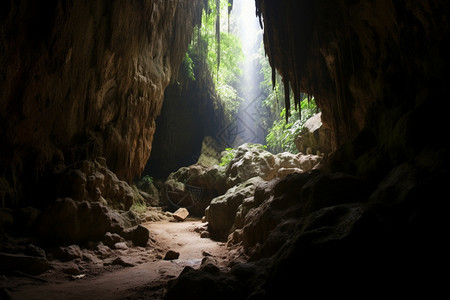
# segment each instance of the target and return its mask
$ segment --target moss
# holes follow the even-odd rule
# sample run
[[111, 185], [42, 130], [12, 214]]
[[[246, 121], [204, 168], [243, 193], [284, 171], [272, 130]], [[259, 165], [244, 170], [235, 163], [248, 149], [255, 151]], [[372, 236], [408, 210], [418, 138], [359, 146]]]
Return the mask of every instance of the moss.
[[136, 186], [137, 185], [132, 185], [131, 188], [132, 188], [133, 198], [133, 203], [130, 209], [131, 210], [138, 213], [142, 213], [146, 211], [147, 209], [147, 205], [145, 199], [140, 195], [139, 190]]

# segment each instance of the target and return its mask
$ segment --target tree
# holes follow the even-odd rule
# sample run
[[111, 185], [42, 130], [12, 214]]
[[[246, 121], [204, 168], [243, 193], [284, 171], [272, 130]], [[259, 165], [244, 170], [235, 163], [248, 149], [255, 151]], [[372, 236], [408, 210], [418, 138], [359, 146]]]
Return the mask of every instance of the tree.
[[241, 73], [239, 65], [244, 59], [240, 41], [228, 28], [225, 32], [223, 29], [230, 26], [228, 17], [228, 26], [222, 23], [220, 16], [224, 14], [230, 14], [233, 0], [208, 0], [208, 4], [205, 8], [202, 15], [202, 25], [195, 30], [193, 38], [184, 62], [183, 67], [190, 76], [193, 76], [193, 61], [191, 58], [194, 56], [203, 58], [208, 65], [211, 73], [218, 98], [224, 106], [227, 117], [231, 120], [237, 111], [240, 101], [237, 92], [238, 79]]

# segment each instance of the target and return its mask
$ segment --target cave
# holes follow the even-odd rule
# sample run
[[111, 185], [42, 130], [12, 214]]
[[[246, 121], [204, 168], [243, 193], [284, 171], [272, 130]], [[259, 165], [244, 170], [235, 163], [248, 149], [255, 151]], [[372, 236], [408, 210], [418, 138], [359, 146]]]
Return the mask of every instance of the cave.
[[[446, 138], [446, 101], [449, 91], [450, 14], [448, 1], [378, 0], [255, 0], [252, 14], [262, 30], [262, 44], [271, 69], [273, 88], [281, 79], [287, 120], [291, 103], [299, 108], [303, 95], [311, 95], [320, 110], [324, 143], [317, 155], [310, 153], [273, 155], [259, 144], [231, 145], [217, 137], [230, 127], [225, 108], [217, 104], [212, 77], [204, 63], [194, 56], [196, 81], [186, 75], [186, 53], [198, 34], [203, 12], [210, 9], [206, 0], [66, 1], [8, 0], [0, 2], [1, 53], [0, 112], [0, 299], [45, 299], [57, 295], [67, 299], [102, 297], [114, 299], [268, 299], [338, 297], [356, 298], [417, 297], [436, 298], [446, 294], [447, 231], [446, 184], [449, 180], [449, 148]], [[158, 229], [143, 223], [174, 216], [178, 208], [168, 195], [178, 189], [188, 190], [191, 199], [202, 199], [188, 211], [201, 225], [195, 227], [189, 220], [175, 223], [220, 246], [227, 257], [215, 257], [205, 243], [201, 260], [177, 260], [179, 253], [160, 248]], [[218, 165], [227, 147], [235, 147], [231, 161], [225, 169]], [[253, 169], [244, 163], [254, 156], [262, 163]], [[142, 203], [154, 208], [140, 214], [135, 209]], [[228, 11], [237, 8], [241, 0], [229, 1]], [[168, 197], [169, 203], [161, 209], [159, 195]], [[116, 253], [131, 253], [137, 261]], [[94, 266], [90, 274], [84, 265]], [[134, 281], [127, 289], [121, 287]]]

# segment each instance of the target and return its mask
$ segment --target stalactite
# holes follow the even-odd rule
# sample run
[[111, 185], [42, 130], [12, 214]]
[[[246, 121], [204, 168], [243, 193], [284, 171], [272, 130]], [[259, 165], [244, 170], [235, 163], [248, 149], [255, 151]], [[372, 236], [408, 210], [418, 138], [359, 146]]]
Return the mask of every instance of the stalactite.
[[290, 90], [289, 77], [287, 76], [283, 76], [284, 85], [285, 101], [285, 106], [286, 112], [285, 117], [287, 123], [290, 115]]

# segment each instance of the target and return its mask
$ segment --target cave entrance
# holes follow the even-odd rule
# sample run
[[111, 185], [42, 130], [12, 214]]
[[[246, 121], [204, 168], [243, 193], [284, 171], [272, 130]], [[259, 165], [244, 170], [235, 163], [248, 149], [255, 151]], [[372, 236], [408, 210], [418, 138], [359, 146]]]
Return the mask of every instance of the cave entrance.
[[[271, 68], [264, 49], [262, 23], [255, 14], [256, 9], [254, 0], [208, 0], [208, 6], [203, 10], [201, 26], [195, 28], [177, 79], [166, 90], [161, 114], [157, 120], [151, 155], [142, 177], [136, 185], [139, 190], [149, 195], [142, 203], [163, 206], [172, 213], [181, 208], [187, 208], [191, 216], [203, 217], [211, 199], [225, 194], [227, 190], [255, 176], [262, 176], [267, 180], [277, 174], [279, 170], [261, 171], [257, 161], [264, 163], [280, 160], [276, 155], [287, 152], [281, 160], [293, 162], [284, 164], [283, 168], [291, 172], [303, 169], [298, 158], [291, 156], [299, 153], [298, 137], [307, 119], [317, 113], [313, 97], [305, 95], [301, 105], [302, 114], [294, 113], [295, 107], [285, 107], [285, 91], [280, 75]], [[231, 171], [230, 162], [235, 159], [248, 160], [249, 154], [254, 161], [241, 164], [241, 169], [253, 170], [244, 176], [239, 175], [243, 170]]]
[[[230, 148], [236, 148], [245, 143], [254, 143], [265, 145], [267, 150], [275, 154], [286, 151], [293, 153], [298, 153], [297, 137], [307, 119], [317, 112], [314, 101], [303, 101], [301, 107], [302, 115], [291, 113], [288, 120], [284, 100], [284, 87], [280, 76], [275, 73], [275, 81], [273, 85], [272, 70], [265, 52], [263, 40], [263, 30], [255, 13], [255, 3], [251, 0], [232, 1], [226, 0], [208, 0], [208, 7], [203, 11], [202, 25], [195, 30], [184, 60], [180, 68], [178, 79], [166, 89], [162, 110], [157, 120], [151, 155], [142, 174], [164, 181], [174, 172], [181, 168], [197, 163], [205, 150], [216, 163], [221, 163], [221, 152]], [[293, 107], [289, 110], [295, 112]], [[205, 141], [205, 137], [211, 138]]]

